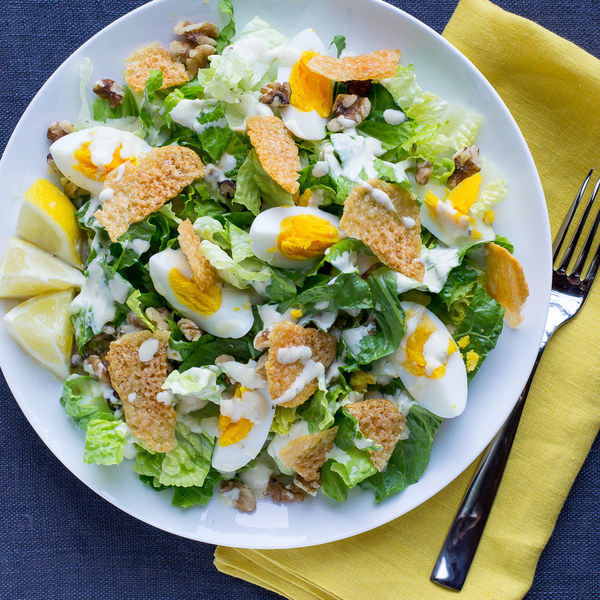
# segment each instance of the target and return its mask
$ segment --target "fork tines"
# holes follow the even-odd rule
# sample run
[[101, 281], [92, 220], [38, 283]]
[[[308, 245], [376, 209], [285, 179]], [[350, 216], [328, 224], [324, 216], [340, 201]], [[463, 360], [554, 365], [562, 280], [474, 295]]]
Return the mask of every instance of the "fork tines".
[[[577, 259], [571, 271], [568, 275], [573, 278], [580, 279], [587, 283], [593, 279], [600, 263], [600, 247], [596, 252], [588, 270], [585, 278], [581, 278], [581, 272], [590, 253], [600, 221], [600, 212], [598, 212]], [[555, 271], [566, 273], [587, 221], [600, 188], [600, 178], [595, 185], [589, 200], [579, 220], [574, 234], [560, 262]], [[568, 231], [593, 173], [591, 168], [566, 215], [556, 236], [553, 245], [553, 264], [557, 261]]]

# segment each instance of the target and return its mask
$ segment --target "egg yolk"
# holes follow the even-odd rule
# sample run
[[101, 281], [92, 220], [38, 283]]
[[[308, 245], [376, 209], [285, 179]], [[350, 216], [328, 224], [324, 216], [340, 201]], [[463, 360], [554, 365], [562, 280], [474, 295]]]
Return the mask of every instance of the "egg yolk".
[[[223, 415], [219, 415], [218, 426], [222, 433], [219, 438], [219, 446], [228, 446], [238, 442], [247, 436], [247, 435], [254, 425], [253, 422], [246, 418], [242, 418], [233, 423], [231, 417]], [[242, 386], [238, 386], [235, 391], [234, 397], [243, 401], [243, 393], [248, 389]]]
[[323, 255], [326, 249], [339, 240], [338, 230], [326, 219], [313, 215], [298, 215], [284, 218], [280, 225], [280, 232], [277, 239], [277, 246], [282, 255], [293, 260], [302, 260]]
[[[444, 363], [435, 368], [429, 375], [427, 372], [427, 360], [424, 355], [424, 346], [432, 334], [437, 331], [436, 325], [425, 314], [415, 330], [407, 339], [405, 352], [406, 356], [403, 366], [407, 371], [416, 376], [425, 376], [429, 378], [436, 379], [443, 377], [446, 372], [447, 358]], [[447, 351], [447, 356], [450, 356], [453, 352], [457, 351], [457, 347], [454, 341], [450, 338]]]
[[454, 188], [448, 195], [448, 200], [456, 210], [464, 215], [468, 214], [471, 207], [475, 202], [477, 198], [482, 179], [481, 173], [477, 173], [465, 179]]
[[202, 290], [192, 281], [188, 279], [176, 268], [172, 268], [168, 273], [169, 285], [178, 300], [188, 308], [201, 315], [210, 315], [216, 312], [219, 308], [221, 304], [221, 289], [217, 282], [206, 290]]
[[319, 74], [313, 72], [308, 68], [307, 64], [317, 53], [308, 51], [303, 53], [299, 61], [296, 62], [292, 69], [289, 80], [291, 91], [291, 96], [290, 101], [292, 106], [302, 111], [307, 112], [314, 110], [322, 117], [325, 118], [329, 116], [331, 112], [333, 101], [333, 82], [329, 79]]
[[76, 164], [73, 165], [73, 169], [80, 172], [88, 178], [98, 181], [104, 181], [107, 175], [112, 171], [121, 165], [126, 162], [130, 162], [133, 166], [137, 166], [138, 162], [137, 158], [134, 156], [127, 158], [121, 157], [122, 143], [115, 150], [111, 162], [104, 165], [99, 166], [93, 163], [90, 148], [91, 141], [81, 145], [74, 153]]

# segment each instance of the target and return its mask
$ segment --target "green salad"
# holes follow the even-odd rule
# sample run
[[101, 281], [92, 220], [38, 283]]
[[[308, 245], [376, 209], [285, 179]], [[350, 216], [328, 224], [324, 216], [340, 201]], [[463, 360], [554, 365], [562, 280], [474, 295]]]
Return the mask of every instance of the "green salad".
[[[419, 87], [414, 68], [393, 48], [360, 55], [342, 33], [329, 41], [310, 28], [289, 38], [258, 17], [246, 24], [236, 24], [231, 0], [220, 0], [222, 26], [190, 20], [177, 23], [170, 48], [154, 43], [135, 52], [109, 76], [124, 72], [124, 85], [109, 79], [92, 82], [89, 60], [80, 66], [83, 107], [75, 126], [62, 122], [49, 150], [83, 234], [84, 280], [68, 309], [76, 346], [60, 401], [66, 412], [85, 433], [84, 462], [111, 466], [127, 461], [145, 484], [156, 490], [172, 490], [172, 503], [180, 508], [206, 504], [216, 494], [239, 510], [251, 512], [264, 496], [278, 502], [301, 500], [308, 495], [344, 501], [355, 486], [372, 492], [376, 503], [418, 481], [427, 467], [436, 430], [444, 419], [458, 417], [467, 404], [467, 385], [496, 344], [505, 316], [511, 325], [519, 324], [519, 307], [505, 300], [498, 264], [518, 269], [510, 242], [493, 232], [494, 206], [507, 196], [507, 181], [480, 156], [476, 141], [482, 118]], [[90, 86], [98, 96], [90, 103]]]

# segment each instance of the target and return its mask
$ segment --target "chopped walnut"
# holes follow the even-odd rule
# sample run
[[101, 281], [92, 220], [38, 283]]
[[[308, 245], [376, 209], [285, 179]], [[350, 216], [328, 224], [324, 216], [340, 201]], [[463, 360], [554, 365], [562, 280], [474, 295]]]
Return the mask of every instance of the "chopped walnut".
[[56, 121], [50, 124], [47, 131], [47, 138], [53, 142], [75, 131], [75, 126], [67, 120], [64, 120], [60, 122]]
[[203, 332], [197, 324], [189, 319], [185, 318], [181, 318], [177, 324], [181, 332], [187, 340], [191, 342], [195, 342], [199, 340], [203, 334]]
[[317, 495], [317, 491], [321, 484], [321, 480], [311, 481], [307, 481], [299, 475], [294, 479], [294, 484], [299, 488], [307, 493], [313, 497]]
[[416, 170], [415, 179], [417, 184], [423, 186], [427, 184], [433, 172], [433, 163], [429, 161], [424, 162], [422, 161], [416, 163]]
[[269, 348], [269, 339], [270, 333], [268, 329], [266, 329], [261, 331], [255, 336], [253, 344], [256, 350], [263, 350]]
[[211, 40], [214, 45], [216, 45], [215, 41], [219, 34], [219, 29], [216, 24], [209, 22], [192, 23], [186, 20], [178, 21], [172, 31], [177, 35], [185, 37], [187, 41], [196, 45], [200, 43], [207, 43], [203, 41], [199, 42], [196, 41], [199, 36], [203, 36]]
[[200, 69], [208, 68], [209, 64], [208, 57], [214, 54], [214, 48], [209, 45], [205, 44], [192, 49], [189, 53], [187, 60], [185, 61], [186, 69], [190, 76], [194, 77]]
[[125, 94], [122, 86], [111, 79], [101, 79], [96, 82], [93, 88], [93, 92], [98, 96], [107, 100], [112, 108], [116, 108], [117, 106], [121, 105], [124, 100]]
[[227, 179], [217, 183], [220, 192], [224, 197], [228, 199], [232, 199], [235, 195], [236, 189], [236, 182], [232, 180]]
[[[256, 501], [250, 489], [237, 480], [229, 480], [221, 483], [220, 488], [222, 494], [233, 492], [230, 497], [231, 497], [233, 506], [241, 512], [252, 513], [256, 508]], [[238, 491], [234, 492], [234, 490], [240, 490]]]
[[172, 59], [182, 63], [186, 66], [186, 70], [191, 79], [195, 77], [199, 69], [207, 68], [209, 65], [208, 57], [215, 53], [216, 39], [219, 34], [219, 29], [215, 24], [207, 22], [197, 23], [192, 23], [189, 21], [179, 21], [174, 27], [174, 33], [184, 37], [185, 41], [175, 41], [171, 42], [169, 50]]
[[263, 87], [261, 90], [262, 95], [260, 101], [265, 104], [271, 105], [273, 107], [286, 106], [290, 105], [291, 89], [289, 82], [285, 82], [281, 84], [277, 82], [272, 82]]
[[327, 125], [327, 129], [331, 132], [338, 132], [359, 125], [369, 114], [371, 110], [371, 104], [368, 98], [360, 97], [354, 94], [339, 94], [334, 103], [332, 110], [335, 116]]
[[[145, 312], [147, 318], [160, 330], [168, 331], [170, 328], [168, 323], [165, 317], [160, 310], [153, 307], [148, 307]], [[168, 309], [166, 317], [170, 316]]]
[[86, 366], [94, 373], [99, 380], [109, 384], [111, 384], [108, 369], [108, 365], [106, 361], [99, 355], [91, 354], [86, 357], [83, 362], [84, 369], [87, 370]]
[[355, 95], [362, 97], [366, 97], [371, 91], [371, 80], [367, 80], [361, 81], [354, 80], [346, 82], [348, 94]]
[[265, 366], [268, 359], [268, 352], [266, 352], [260, 356], [257, 362], [255, 369], [256, 374], [263, 378], [265, 380], [267, 380], [267, 375]]
[[286, 485], [275, 478], [271, 478], [266, 491], [265, 492], [265, 496], [271, 496], [274, 501], [286, 503], [297, 501], [303, 501], [306, 496], [306, 492], [293, 483]]
[[475, 144], [470, 147], [465, 147], [454, 154], [453, 157], [455, 168], [454, 172], [448, 180], [447, 185], [452, 189], [465, 179], [481, 171], [481, 163], [479, 153], [479, 149]]

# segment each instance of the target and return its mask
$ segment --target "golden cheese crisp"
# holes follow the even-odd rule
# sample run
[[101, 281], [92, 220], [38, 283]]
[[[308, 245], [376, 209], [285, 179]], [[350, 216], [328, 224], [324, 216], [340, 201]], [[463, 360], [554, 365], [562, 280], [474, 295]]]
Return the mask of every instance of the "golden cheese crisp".
[[[323, 364], [325, 369], [329, 367], [335, 358], [337, 347], [337, 340], [335, 336], [316, 329], [304, 328], [290, 321], [282, 321], [275, 324], [270, 332], [268, 357], [265, 367], [267, 375], [269, 393], [274, 402], [287, 392], [304, 370], [304, 363], [300, 360], [287, 364], [280, 363], [278, 359], [279, 349], [303, 346], [309, 347], [312, 352], [312, 360]], [[304, 385], [297, 395], [279, 405], [286, 407], [298, 406], [304, 402], [317, 390], [318, 385], [316, 377]]]
[[308, 435], [301, 436], [295, 439], [290, 442], [280, 450], [279, 456], [284, 466], [295, 471], [308, 482], [320, 480], [320, 469], [326, 459], [328, 453], [333, 449], [335, 436], [337, 432], [337, 426], [333, 428]]
[[161, 89], [183, 84], [188, 81], [188, 77], [186, 73], [184, 65], [171, 59], [168, 50], [157, 42], [155, 42], [133, 52], [126, 61], [125, 80], [130, 88], [136, 92], [143, 92], [151, 69], [161, 70], [163, 76], [163, 82]]
[[374, 466], [379, 471], [383, 471], [399, 440], [407, 433], [405, 417], [392, 401], [384, 399], [371, 399], [346, 405], [345, 409], [358, 419], [360, 430], [365, 437], [372, 440], [383, 447], [381, 451], [370, 450], [369, 453]]
[[137, 168], [126, 162], [124, 166], [114, 170], [107, 176], [102, 190], [112, 190], [112, 197], [105, 201], [103, 208], [94, 214], [100, 224], [104, 226], [113, 242], [126, 232], [131, 224], [142, 220], [162, 207], [166, 202], [179, 194], [187, 185], [204, 176], [204, 169], [200, 158], [193, 150], [180, 146], [172, 145], [153, 149], [141, 158]]
[[336, 58], [320, 54], [311, 59], [307, 64], [308, 69], [332, 80], [342, 82], [356, 80], [360, 81], [391, 78], [395, 76], [401, 54], [399, 50], [391, 50], [387, 49], [351, 57]]
[[156, 452], [167, 452], [174, 448], [175, 414], [173, 407], [157, 400], [157, 395], [162, 391], [162, 387], [167, 375], [167, 362], [166, 351], [170, 335], [168, 331], [157, 330], [156, 332], [144, 331], [124, 335], [111, 342], [109, 350], [106, 356], [111, 384], [121, 399], [126, 422], [135, 438], [139, 440], [149, 449]]
[[200, 238], [196, 233], [190, 220], [187, 219], [178, 225], [178, 240], [182, 251], [185, 255], [190, 265], [193, 275], [193, 280], [201, 291], [207, 290], [219, 280], [216, 271], [202, 253], [200, 247]]
[[289, 193], [294, 194], [299, 190], [298, 178], [301, 166], [297, 147], [291, 135], [280, 118], [273, 116], [254, 116], [247, 119], [246, 123], [250, 140], [257, 153], [261, 165], [267, 174]]
[[421, 249], [421, 225], [419, 209], [415, 198], [400, 186], [372, 178], [366, 184], [377, 191], [385, 194], [396, 210], [392, 211], [373, 197], [373, 192], [363, 185], [357, 185], [345, 201], [340, 227], [348, 236], [362, 240], [384, 264], [405, 275], [419, 281], [423, 280], [424, 266], [420, 259]]
[[485, 257], [486, 279], [485, 286], [489, 295], [505, 308], [505, 321], [513, 328], [518, 326], [522, 320], [521, 311], [529, 294], [528, 286], [520, 263], [504, 248], [492, 242], [488, 242], [485, 249]]

